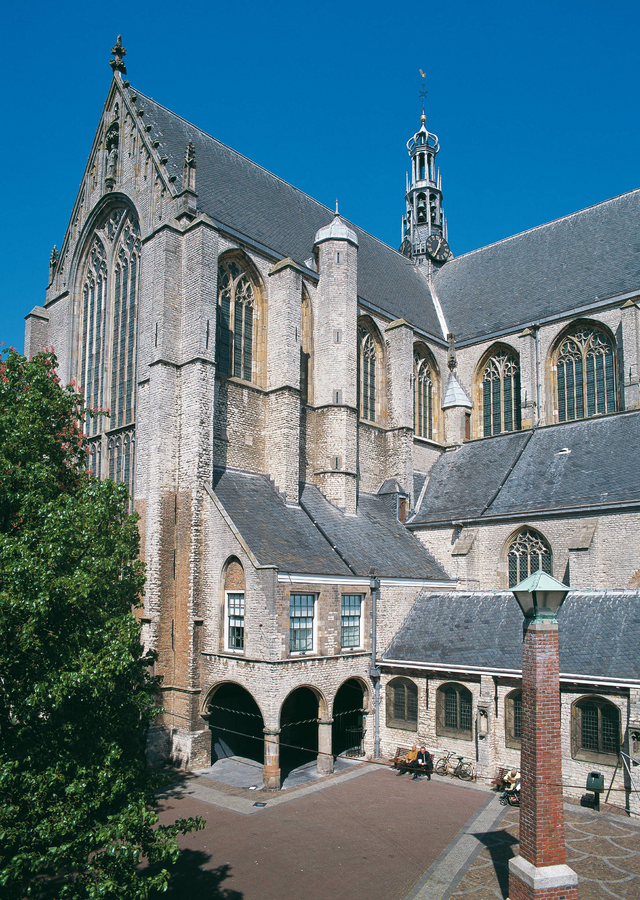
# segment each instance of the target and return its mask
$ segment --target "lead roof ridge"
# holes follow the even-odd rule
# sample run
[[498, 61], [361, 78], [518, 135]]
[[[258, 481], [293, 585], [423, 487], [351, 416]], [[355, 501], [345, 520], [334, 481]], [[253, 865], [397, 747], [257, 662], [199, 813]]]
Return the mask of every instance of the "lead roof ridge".
[[[624, 197], [629, 196], [633, 194], [640, 193], [640, 188], [635, 188], [598, 202], [583, 208], [564, 215], [557, 218], [521, 231], [483, 246], [466, 252], [457, 256], [449, 262], [449, 267], [459, 261], [497, 246], [522, 237], [533, 232], [550, 227], [565, 220], [582, 215], [597, 208], [619, 200]], [[447, 270], [445, 266], [441, 271]]]
[[[335, 218], [335, 211], [304, 191], [243, 154], [202, 129], [167, 107], [130, 85], [129, 90], [159, 107], [170, 115], [197, 131], [202, 135], [218, 144], [290, 188], [327, 211], [331, 218]], [[341, 218], [347, 223], [358, 229], [363, 234], [380, 244], [386, 249], [391, 251], [419, 274], [411, 262], [397, 250], [354, 222], [345, 218], [341, 213]], [[424, 285], [428, 288], [428, 284]]]

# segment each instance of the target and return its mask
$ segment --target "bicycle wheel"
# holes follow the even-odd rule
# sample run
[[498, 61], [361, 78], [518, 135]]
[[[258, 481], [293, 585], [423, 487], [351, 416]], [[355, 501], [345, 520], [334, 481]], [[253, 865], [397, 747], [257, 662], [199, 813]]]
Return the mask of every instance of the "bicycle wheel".
[[435, 772], [440, 775], [446, 775], [448, 770], [448, 761], [444, 758], [440, 758], [436, 763], [435, 768]]
[[473, 767], [471, 763], [461, 763], [459, 769], [457, 773], [460, 778], [464, 780], [473, 780], [475, 776]]

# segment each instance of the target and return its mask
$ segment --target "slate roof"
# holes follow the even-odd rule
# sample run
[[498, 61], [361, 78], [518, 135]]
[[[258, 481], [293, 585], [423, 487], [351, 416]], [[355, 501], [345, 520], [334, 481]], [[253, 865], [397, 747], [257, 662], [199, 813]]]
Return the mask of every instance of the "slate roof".
[[419, 513], [407, 523], [411, 526], [499, 516], [524, 516], [538, 512], [635, 503], [640, 503], [640, 473], [637, 460], [637, 449], [640, 444], [640, 411], [627, 412], [497, 436], [467, 443], [456, 449], [445, 451], [432, 468], [429, 482]]
[[414, 536], [399, 523], [382, 496], [360, 494], [357, 516], [347, 516], [331, 504], [314, 485], [302, 485], [300, 508], [287, 506], [266, 476], [226, 469], [215, 471], [212, 481], [214, 493], [260, 564], [276, 566], [281, 571], [307, 574], [368, 577], [370, 568], [374, 566], [379, 576], [444, 581], [450, 580], [444, 571]]
[[[159, 152], [167, 156], [166, 171], [176, 175], [176, 187], [182, 183], [182, 168], [186, 143], [193, 142], [196, 153], [198, 206], [213, 219], [260, 243], [282, 258], [289, 257], [302, 264], [311, 256], [316, 232], [333, 221], [334, 212], [302, 192], [184, 120], [136, 90], [138, 96], [137, 105], [144, 108], [144, 121], [151, 125], [150, 138], [160, 142]], [[385, 311], [394, 319], [401, 317], [441, 341], [444, 337], [426, 281], [407, 258], [350, 222], [358, 237], [358, 294], [364, 301]]]
[[635, 190], [583, 210], [461, 256], [446, 263], [434, 279], [435, 291], [442, 305], [449, 329], [461, 343], [507, 330], [602, 299], [640, 289], [640, 190]]
[[[422, 590], [419, 596], [382, 659], [444, 666], [477, 667], [501, 670], [522, 670], [522, 614], [512, 592], [433, 592]], [[640, 679], [640, 591], [570, 591], [558, 615], [561, 675], [575, 675], [616, 679]]]

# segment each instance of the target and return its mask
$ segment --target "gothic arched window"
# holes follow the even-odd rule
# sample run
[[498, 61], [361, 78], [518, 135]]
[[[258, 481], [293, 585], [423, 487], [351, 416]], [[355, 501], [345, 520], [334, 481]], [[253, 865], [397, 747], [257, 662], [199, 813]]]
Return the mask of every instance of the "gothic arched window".
[[392, 728], [399, 728], [409, 731], [417, 731], [418, 717], [418, 688], [412, 680], [404, 677], [393, 678], [387, 685], [385, 690], [386, 698], [386, 726]]
[[522, 689], [517, 689], [510, 692], [505, 699], [505, 746], [521, 749], [522, 721]]
[[609, 762], [612, 766], [617, 762], [620, 748], [620, 711], [616, 706], [603, 698], [596, 697], [579, 699], [572, 707], [572, 752], [574, 757], [595, 762]]
[[376, 347], [372, 334], [365, 328], [359, 329], [360, 363], [360, 414], [362, 418], [371, 421], [376, 421]]
[[471, 692], [461, 684], [455, 683], [447, 683], [438, 688], [436, 699], [436, 734], [445, 735], [470, 740], [472, 736], [472, 718], [473, 698]]
[[552, 574], [552, 555], [550, 546], [542, 535], [532, 529], [526, 529], [519, 532], [510, 542], [507, 555], [509, 582], [510, 589], [540, 569], [548, 574]]
[[420, 437], [433, 439], [434, 423], [435, 377], [432, 365], [426, 356], [417, 351], [414, 354], [414, 433]]
[[[95, 477], [107, 477], [126, 484], [133, 494], [135, 431], [138, 294], [141, 243], [138, 220], [132, 212], [121, 207], [112, 210], [93, 235], [85, 262], [80, 285], [80, 321], [77, 377], [88, 409], [108, 409], [109, 415], [87, 419], [86, 430], [89, 441], [89, 469]], [[102, 472], [103, 451], [106, 451], [106, 467]]]
[[587, 325], [579, 325], [566, 334], [559, 345], [556, 358], [558, 417], [560, 423], [615, 411], [616, 407], [616, 386], [613, 342], [601, 329]]
[[218, 369], [222, 374], [231, 375], [248, 381], [252, 379], [254, 318], [255, 308], [255, 294], [253, 286], [245, 270], [234, 260], [226, 260], [220, 263], [218, 273], [218, 307], [216, 352]]
[[489, 357], [483, 369], [482, 382], [483, 436], [488, 436], [521, 429], [520, 389], [520, 370], [518, 357], [514, 352], [501, 347]]

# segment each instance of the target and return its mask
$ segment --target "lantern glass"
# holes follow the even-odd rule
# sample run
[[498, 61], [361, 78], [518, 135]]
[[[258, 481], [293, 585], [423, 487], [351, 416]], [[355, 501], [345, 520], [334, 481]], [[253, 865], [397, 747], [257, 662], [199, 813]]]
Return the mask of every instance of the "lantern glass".
[[568, 592], [568, 587], [542, 571], [539, 570], [518, 585], [511, 589], [520, 606], [525, 618], [555, 618]]

